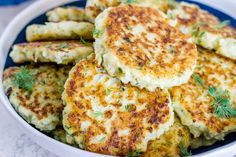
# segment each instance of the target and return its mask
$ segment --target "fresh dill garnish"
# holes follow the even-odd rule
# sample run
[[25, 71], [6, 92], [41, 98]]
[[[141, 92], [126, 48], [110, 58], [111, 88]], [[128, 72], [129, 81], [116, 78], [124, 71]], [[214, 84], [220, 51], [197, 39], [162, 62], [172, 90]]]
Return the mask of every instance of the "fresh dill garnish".
[[204, 80], [197, 74], [193, 74], [192, 76], [196, 83], [202, 86], [203, 88], [204, 84]]
[[215, 24], [215, 28], [218, 28], [219, 29], [224, 27], [230, 24], [230, 21], [228, 20], [226, 20], [222, 22], [216, 25]]
[[122, 3], [127, 4], [131, 4], [136, 2], [136, 0], [126, 0]]
[[125, 154], [125, 157], [140, 157], [141, 156], [141, 152], [139, 151], [131, 151], [133, 152], [128, 152], [126, 156]]
[[93, 36], [94, 38], [98, 38], [104, 33], [102, 31], [95, 28], [93, 30]]
[[92, 116], [96, 118], [97, 117], [102, 117], [103, 115], [103, 113], [99, 111], [96, 111], [92, 113]]
[[200, 27], [202, 27], [200, 26], [204, 24], [202, 23], [198, 22], [194, 24], [192, 28], [192, 35], [198, 38], [201, 38], [205, 33], [206, 32], [202, 31]]
[[191, 151], [188, 151], [188, 150], [184, 143], [182, 142], [184, 141], [180, 141], [179, 145], [180, 153], [181, 157], [186, 157], [191, 156]]
[[62, 43], [59, 45], [59, 49], [64, 49], [68, 47], [68, 44], [66, 43]]
[[214, 113], [219, 117], [226, 118], [235, 117], [236, 115], [236, 110], [232, 108], [232, 105], [231, 105], [229, 92], [227, 90], [217, 89], [214, 87], [209, 87], [208, 92], [210, 96], [212, 96], [214, 100], [212, 104], [214, 107]]
[[129, 111], [131, 107], [131, 105], [126, 105], [125, 108], [126, 111]]
[[15, 85], [16, 85], [20, 88], [24, 89], [28, 91], [32, 91], [33, 85], [35, 83], [35, 79], [33, 75], [31, 73], [30, 75], [30, 70], [25, 68], [24, 66], [20, 71], [15, 74], [14, 79], [14, 81], [13, 79]]

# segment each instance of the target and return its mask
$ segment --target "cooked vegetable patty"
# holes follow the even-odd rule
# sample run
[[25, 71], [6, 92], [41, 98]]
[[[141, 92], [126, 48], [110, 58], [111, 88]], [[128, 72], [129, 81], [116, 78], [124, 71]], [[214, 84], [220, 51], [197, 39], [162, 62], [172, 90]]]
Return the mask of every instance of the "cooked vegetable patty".
[[195, 44], [192, 43], [189, 36], [185, 35], [173, 27], [169, 25], [169, 21], [162, 13], [150, 8], [140, 7], [129, 5], [121, 5], [117, 7], [107, 9], [96, 18], [95, 25], [95, 30], [93, 34], [96, 40], [94, 45], [95, 49], [96, 57], [98, 59], [98, 63], [103, 66], [111, 76], [117, 77], [125, 84], [129, 82], [134, 86], [141, 88], [145, 88], [153, 92], [157, 87], [164, 88], [168, 88], [186, 83], [192, 74], [196, 63], [197, 55], [197, 50]]
[[66, 64], [73, 63], [73, 64], [86, 57], [90, 54], [94, 52], [93, 49], [92, 44], [88, 43], [84, 43], [84, 39], [83, 42], [75, 41], [58, 41], [38, 42], [24, 43], [18, 44], [13, 46], [13, 49], [10, 54], [11, 57], [15, 63], [34, 62], [54, 62], [58, 64]]
[[105, 73], [103, 69], [97, 65], [94, 54], [87, 60], [83, 60], [76, 64], [70, 72], [69, 77], [65, 85], [65, 90], [63, 94], [63, 100], [66, 106], [63, 112], [63, 125], [69, 135], [72, 135], [79, 146], [87, 150], [99, 153], [113, 155], [125, 155], [130, 152], [137, 151], [143, 152], [146, 151], [148, 142], [159, 137], [173, 124], [174, 118], [168, 92], [159, 88], [152, 92], [134, 87], [129, 84], [125, 85], [121, 83], [118, 79], [112, 77]]
[[27, 41], [31, 42], [34, 41], [54, 40], [79, 39], [82, 37], [82, 38], [87, 39], [92, 39], [93, 24], [86, 22], [65, 21], [64, 21], [56, 23], [54, 23], [52, 22], [44, 24], [46, 25], [38, 24], [34, 24], [27, 27], [26, 33]]
[[174, 87], [171, 91], [172, 99], [174, 108], [181, 120], [183, 124], [188, 126], [191, 132], [194, 136], [196, 138], [202, 135], [207, 139], [213, 139], [222, 140], [226, 134], [231, 132], [236, 131], [236, 96], [235, 98], [236, 90], [236, 63], [233, 61], [222, 57], [216, 54], [206, 50], [201, 49], [199, 52], [198, 64], [193, 75], [189, 81], [189, 82], [185, 84], [178, 87]]
[[229, 26], [230, 22], [231, 21], [224, 21], [220, 22], [218, 18], [206, 11], [201, 9], [201, 8], [196, 5], [183, 2], [179, 4], [177, 8], [173, 10], [169, 10], [168, 13], [169, 17], [173, 19], [173, 21], [177, 21], [177, 27], [184, 33], [188, 34], [192, 34], [193, 37], [196, 44], [200, 45], [210, 50], [215, 50], [215, 52], [226, 57], [236, 60], [236, 30], [233, 28]]
[[18, 113], [29, 123], [35, 125], [35, 127], [43, 131], [50, 131], [56, 128], [57, 125], [61, 123], [61, 116], [63, 108], [63, 103], [61, 99], [61, 95], [63, 90], [63, 86], [66, 79], [71, 66], [58, 67], [53, 65], [29, 65], [22, 67], [10, 67], [4, 71], [3, 80], [3, 84], [4, 90], [9, 99], [10, 102]]

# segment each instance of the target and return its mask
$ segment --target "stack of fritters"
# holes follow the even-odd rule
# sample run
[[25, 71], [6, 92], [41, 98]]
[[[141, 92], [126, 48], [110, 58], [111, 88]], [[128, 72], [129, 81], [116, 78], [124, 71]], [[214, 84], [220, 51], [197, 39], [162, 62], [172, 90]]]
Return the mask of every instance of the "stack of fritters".
[[29, 42], [15, 45], [10, 55], [15, 63], [32, 63], [21, 67], [11, 67], [5, 70], [3, 78], [4, 89], [11, 103], [19, 114], [29, 123], [44, 132], [48, 132], [57, 140], [85, 150], [109, 155], [128, 156], [160, 157], [169, 156], [188, 156], [192, 154], [187, 150], [189, 146], [193, 149], [214, 144], [218, 140], [223, 140], [228, 133], [236, 131], [236, 101], [234, 97], [236, 93], [236, 56], [235, 29], [228, 26], [226, 21], [222, 23], [214, 16], [195, 5], [167, 0], [160, 1], [152, 0], [136, 1], [130, 0], [124, 1], [88, 0], [85, 10], [75, 7], [62, 7], [56, 8], [46, 13], [49, 22], [44, 25], [32, 25], [27, 28], [26, 35]]

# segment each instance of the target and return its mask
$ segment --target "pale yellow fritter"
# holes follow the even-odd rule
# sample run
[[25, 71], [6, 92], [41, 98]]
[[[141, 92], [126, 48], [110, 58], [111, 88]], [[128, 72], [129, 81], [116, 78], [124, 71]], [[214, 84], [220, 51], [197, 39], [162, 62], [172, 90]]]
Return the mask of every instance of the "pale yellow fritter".
[[[236, 131], [236, 118], [232, 117], [226, 118], [218, 116], [215, 112], [216, 102], [210, 94], [209, 89], [214, 87], [218, 91], [223, 91], [230, 97], [229, 100], [231, 104], [232, 109], [236, 108], [236, 68], [236, 63], [233, 61], [222, 57], [210, 51], [200, 49], [199, 52], [198, 63], [193, 76], [189, 81], [189, 82], [181, 86], [172, 88], [171, 91], [172, 99], [174, 108], [181, 120], [183, 124], [188, 126], [191, 132], [195, 138], [203, 136], [207, 139], [213, 139], [222, 140], [226, 134], [231, 132]], [[220, 104], [217, 105], [222, 105], [218, 99]]]
[[176, 157], [180, 156], [180, 150], [179, 146], [182, 141], [186, 148], [189, 146], [190, 142], [190, 133], [187, 127], [183, 126], [180, 122], [180, 121], [176, 116], [173, 126], [171, 126], [169, 130], [164, 133], [160, 138], [153, 141], [150, 141], [148, 147], [147, 151], [143, 154], [142, 153], [142, 157]]
[[84, 39], [93, 39], [92, 34], [93, 28], [94, 28], [93, 24], [92, 24], [88, 22], [83, 22], [67, 21], [64, 21], [56, 23], [51, 22], [44, 24], [46, 25], [40, 24], [34, 24], [27, 27], [26, 31], [26, 35], [27, 41], [31, 42], [35, 41], [54, 40], [67, 40], [72, 39], [70, 40], [76, 39], [80, 39], [81, 37]]
[[70, 64], [70, 63], [74, 64], [94, 52], [93, 49], [92, 44], [88, 43], [82, 43], [78, 41], [49, 41], [47, 42], [37, 42], [23, 43], [15, 45], [14, 45], [12, 50], [10, 54], [11, 57], [15, 63], [34, 62], [54, 62], [58, 64]]
[[212, 14], [202, 9], [198, 6], [196, 5], [183, 2], [182, 2], [173, 10], [169, 10], [168, 13], [169, 17], [172, 18], [174, 24], [175, 23], [177, 22], [176, 28], [177, 26], [183, 33], [190, 34], [193, 36], [195, 43], [204, 47], [211, 50], [216, 50], [215, 52], [219, 54], [232, 59], [236, 59], [236, 30], [228, 25], [226, 21], [222, 22], [215, 16]]
[[88, 21], [88, 19], [85, 14], [85, 10], [77, 7], [57, 7], [59, 8], [55, 8], [47, 12], [46, 15], [48, 17], [48, 21], [53, 22], [70, 21]]
[[133, 6], [131, 5], [121, 5], [117, 7], [107, 9], [96, 18], [94, 38], [96, 39], [94, 44], [96, 56], [98, 60], [99, 64], [103, 65], [110, 75], [118, 77], [124, 83], [130, 82], [132, 85], [147, 89], [151, 91], [158, 87], [163, 88], [168, 88], [182, 84], [187, 82], [191, 75], [195, 66], [197, 57], [197, 52], [196, 45], [192, 43], [190, 38], [179, 31], [175, 28], [169, 25], [169, 21], [162, 13], [150, 8]]
[[125, 155], [131, 151], [138, 151], [142, 152], [146, 151], [148, 142], [161, 136], [173, 123], [174, 117], [171, 104], [167, 90], [157, 89], [153, 92], [149, 92], [146, 90], [142, 90], [129, 84], [125, 85], [120, 82], [117, 78], [114, 78], [105, 73], [103, 69], [96, 64], [95, 55], [91, 55], [88, 59], [80, 61], [70, 72], [69, 77], [65, 84], [65, 90], [63, 94], [63, 100], [66, 106], [63, 112], [63, 125], [68, 134], [73, 136], [80, 148], [99, 153], [113, 155]]
[[23, 67], [11, 67], [5, 70], [3, 76], [3, 84], [4, 90], [9, 99], [10, 102], [18, 113], [29, 123], [35, 125], [35, 127], [43, 131], [50, 131], [56, 128], [57, 124], [61, 124], [61, 116], [63, 108], [63, 103], [61, 99], [61, 95], [63, 91], [63, 86], [66, 79], [69, 71], [71, 67], [69, 66], [62, 67], [58, 67], [53, 65], [29, 65], [24, 68], [29, 70], [35, 81], [32, 87], [32, 91], [28, 91], [20, 87], [14, 82], [16, 74], [22, 71]]

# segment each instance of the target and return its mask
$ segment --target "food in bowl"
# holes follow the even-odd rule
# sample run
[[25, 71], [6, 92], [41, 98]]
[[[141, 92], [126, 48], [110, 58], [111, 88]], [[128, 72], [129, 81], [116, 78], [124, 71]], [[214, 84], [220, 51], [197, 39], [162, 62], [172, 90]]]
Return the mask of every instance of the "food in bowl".
[[[194, 5], [167, 1], [150, 6], [152, 0], [148, 0], [141, 2], [127, 1], [105, 5], [97, 12], [93, 13], [95, 20], [90, 18], [86, 11], [95, 1], [89, 0], [85, 10], [76, 7], [56, 8], [47, 13], [49, 24], [28, 26], [27, 34], [29, 43], [16, 45], [11, 54], [13, 61], [26, 65], [5, 69], [4, 80], [6, 94], [18, 113], [28, 122], [41, 131], [62, 142], [84, 150], [108, 155], [133, 156], [191, 156], [190, 148], [195, 148], [214, 144], [216, 141], [223, 140], [228, 133], [235, 132], [235, 125], [234, 76], [235, 71], [233, 54], [235, 37], [235, 29], [227, 25], [227, 22], [221, 23], [216, 17]], [[170, 86], [155, 85], [163, 83], [158, 80], [156, 76], [149, 80], [144, 77], [152, 74], [147, 69], [155, 71], [164, 76], [169, 73], [180, 79], [186, 65], [191, 69], [186, 80]], [[117, 49], [117, 55], [124, 55], [119, 61], [129, 60], [119, 68], [113, 68], [118, 65], [113, 54], [108, 57], [98, 54], [112, 54], [113, 49]], [[212, 40], [207, 40], [207, 47], [201, 37], [212, 32], [209, 27], [213, 27], [219, 38]], [[231, 40], [229, 50], [221, 47], [222, 43]], [[129, 72], [138, 69], [143, 74], [138, 77]], [[188, 15], [186, 14], [197, 8], [197, 16]], [[124, 81], [124, 71], [129, 74], [130, 81]], [[193, 21], [202, 23], [196, 26], [187, 22]], [[110, 37], [123, 39], [109, 42]], [[213, 21], [212, 25], [206, 25], [209, 18]], [[140, 65], [132, 64], [132, 60], [139, 61]], [[54, 120], [50, 121], [51, 113], [55, 114]], [[39, 92], [45, 93], [43, 97], [38, 98]], [[128, 72], [123, 66], [130, 66]], [[106, 19], [110, 19], [111, 23], [106, 23]], [[13, 71], [9, 77], [7, 71]], [[150, 85], [144, 87], [144, 81]], [[127, 10], [124, 15], [120, 10]], [[139, 83], [131, 83], [132, 79]], [[44, 69], [43, 75], [38, 74]], [[58, 69], [68, 69], [63, 72]], [[46, 103], [49, 100], [56, 103]], [[171, 83], [167, 79], [166, 84]], [[174, 69], [169, 69], [170, 65]], [[114, 73], [111, 69], [116, 69]], [[42, 117], [46, 117], [45, 122]], [[81, 13], [80, 17], [76, 18]]]

